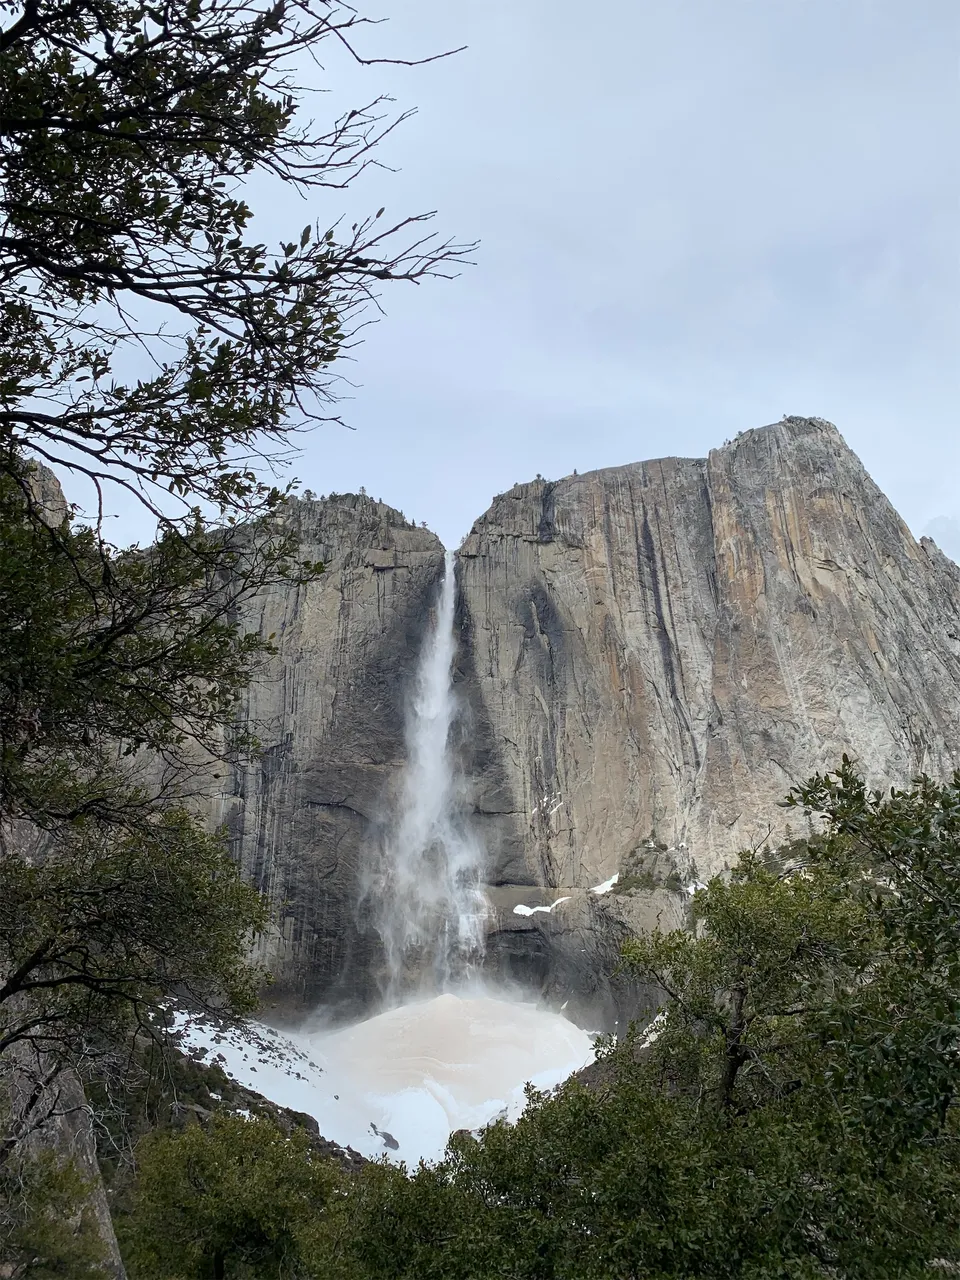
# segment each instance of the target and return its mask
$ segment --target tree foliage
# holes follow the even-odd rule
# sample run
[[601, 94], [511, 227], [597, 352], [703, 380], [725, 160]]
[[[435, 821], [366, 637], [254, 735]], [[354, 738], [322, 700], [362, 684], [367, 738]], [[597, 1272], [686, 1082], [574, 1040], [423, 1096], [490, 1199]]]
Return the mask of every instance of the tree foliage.
[[172, 532], [147, 552], [114, 553], [92, 529], [73, 526], [66, 512], [56, 525], [35, 501], [36, 474], [25, 465], [0, 477], [0, 1081], [20, 1080], [20, 1099], [0, 1137], [0, 1162], [57, 1107], [56, 1078], [64, 1067], [83, 1068], [126, 1041], [136, 1029], [162, 1021], [168, 1000], [188, 998], [224, 1012], [251, 1010], [264, 976], [246, 962], [251, 939], [267, 922], [266, 906], [254, 888], [242, 882], [223, 841], [176, 800], [186, 775], [214, 753], [230, 755], [245, 744], [234, 731], [239, 695], [266, 647], [259, 636], [242, 636], [234, 619], [238, 602], [261, 581], [267, 559], [280, 571], [281, 540], [264, 544], [252, 530], [224, 534]]
[[913, 789], [871, 793], [847, 759], [837, 774], [820, 776], [791, 795], [789, 803], [828, 816], [830, 837], [825, 854], [841, 878], [857, 888], [881, 941], [865, 981], [835, 995], [822, 1029], [832, 1048], [830, 1087], [858, 1100], [856, 1115], [868, 1127], [875, 1141], [886, 1142], [893, 1152], [900, 1143], [935, 1141], [952, 1116], [960, 1064], [960, 772], [947, 784], [920, 777]]
[[331, 366], [383, 283], [450, 273], [464, 252], [429, 235], [423, 214], [389, 221], [381, 210], [351, 226], [309, 224], [272, 252], [250, 235], [252, 214], [242, 185], [258, 174], [301, 196], [344, 188], [374, 160], [374, 149], [393, 126], [379, 98], [324, 127], [303, 120], [294, 69], [308, 59], [317, 62], [322, 45], [365, 62], [356, 42], [369, 21], [335, 0], [144, 3], [140, 0], [3, 0], [0, 9], [11, 16], [0, 39], [0, 440], [86, 476], [98, 488], [113, 479], [162, 514], [164, 491], [244, 516], [278, 498], [270, 478], [292, 429], [318, 416], [334, 396]]
[[15, 854], [3, 855], [0, 865], [4, 893], [0, 906], [0, 964], [6, 980], [0, 985], [0, 1055], [23, 1041], [48, 1054], [74, 1060], [94, 1051], [102, 1039], [121, 1036], [175, 997], [241, 1013], [255, 1008], [263, 975], [246, 962], [250, 937], [266, 925], [266, 907], [257, 893], [241, 880], [219, 836], [204, 833], [190, 814], [167, 808], [146, 829], [122, 835], [90, 821], [75, 822], [49, 855], [31, 862]]
[[66, 1068], [88, 1070], [100, 1056], [116, 1051], [139, 1027], [160, 1025], [168, 1000], [188, 998], [227, 1013], [252, 1009], [263, 975], [247, 963], [250, 941], [266, 925], [266, 906], [254, 888], [241, 882], [222, 837], [211, 832], [177, 800], [192, 767], [252, 745], [250, 734], [235, 732], [238, 698], [269, 644], [237, 630], [237, 605], [263, 582], [267, 565], [274, 574], [287, 572], [285, 539], [250, 528], [221, 534], [200, 529], [171, 531], [148, 551], [114, 552], [93, 529], [74, 526], [64, 505], [52, 516], [49, 495], [41, 502], [36, 471], [22, 459], [0, 476], [0, 1084], [18, 1095], [0, 1132], [0, 1165], [14, 1157], [22, 1141], [58, 1111], [58, 1076]]
[[18, 1280], [103, 1280], [105, 1255], [102, 1241], [89, 1204], [89, 1185], [71, 1162], [47, 1150], [30, 1155], [19, 1153], [15, 1158], [0, 1165], [0, 1259], [4, 1276]]
[[[294, 564], [295, 546], [279, 528], [212, 531], [200, 527], [169, 531], [147, 550], [114, 551], [92, 528], [74, 525], [66, 515], [52, 526], [35, 497], [36, 474], [28, 463], [7, 458], [8, 474], [0, 476], [0, 819], [26, 819], [48, 830], [80, 816], [142, 825], [141, 809], [163, 792], [161, 763], [176, 771], [190, 752], [230, 756], [254, 744], [251, 731], [237, 725], [241, 692], [271, 645], [257, 633], [241, 633], [236, 620], [240, 604], [269, 580], [315, 572], [316, 566]], [[131, 785], [143, 752], [150, 754], [152, 787]]]
[[219, 1115], [205, 1131], [195, 1123], [178, 1132], [149, 1135], [141, 1145], [138, 1211], [135, 1226], [121, 1219], [120, 1228], [131, 1277], [142, 1280], [222, 1280], [227, 1276], [253, 1280], [287, 1280], [324, 1274], [333, 1237], [327, 1209], [342, 1192], [343, 1176], [333, 1163], [316, 1153], [305, 1130], [288, 1132], [265, 1118]]

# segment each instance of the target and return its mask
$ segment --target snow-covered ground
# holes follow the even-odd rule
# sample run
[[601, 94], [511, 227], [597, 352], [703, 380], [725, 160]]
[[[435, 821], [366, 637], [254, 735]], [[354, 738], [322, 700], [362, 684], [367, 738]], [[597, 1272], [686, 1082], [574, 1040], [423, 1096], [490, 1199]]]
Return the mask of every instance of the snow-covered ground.
[[178, 1017], [185, 1048], [204, 1052], [202, 1061], [217, 1061], [233, 1079], [278, 1104], [313, 1115], [323, 1136], [372, 1158], [382, 1155], [411, 1164], [440, 1159], [451, 1131], [477, 1128], [502, 1114], [514, 1120], [523, 1109], [525, 1083], [551, 1088], [593, 1059], [593, 1038], [561, 1015], [529, 1003], [484, 993], [465, 995], [448, 993], [384, 1012], [350, 1027], [285, 1035], [254, 1023], [237, 1032]]

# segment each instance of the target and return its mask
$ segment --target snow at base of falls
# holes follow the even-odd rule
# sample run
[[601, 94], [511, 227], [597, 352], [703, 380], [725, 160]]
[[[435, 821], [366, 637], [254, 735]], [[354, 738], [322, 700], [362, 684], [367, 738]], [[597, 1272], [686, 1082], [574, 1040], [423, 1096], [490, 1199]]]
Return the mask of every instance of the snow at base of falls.
[[450, 1134], [457, 1129], [477, 1129], [500, 1115], [516, 1120], [525, 1106], [524, 1089], [527, 1082], [546, 1090], [593, 1060], [593, 1038], [561, 1015], [528, 1003], [487, 994], [460, 995], [448, 993], [392, 1009], [351, 1026], [310, 1033], [281, 1033], [252, 1023], [247, 1030], [220, 1030], [211, 1024], [178, 1017], [185, 1050], [207, 1049], [202, 1061], [217, 1061], [233, 1079], [278, 1104], [314, 1116], [323, 1136], [373, 1159], [383, 1155], [409, 1165], [441, 1158]]

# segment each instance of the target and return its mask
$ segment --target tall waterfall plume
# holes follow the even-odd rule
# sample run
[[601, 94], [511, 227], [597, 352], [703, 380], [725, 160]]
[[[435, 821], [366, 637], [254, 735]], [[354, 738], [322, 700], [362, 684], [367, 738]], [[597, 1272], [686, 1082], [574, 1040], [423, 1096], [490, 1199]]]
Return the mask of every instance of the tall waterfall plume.
[[456, 648], [455, 621], [456, 580], [453, 552], [446, 552], [444, 573], [434, 617], [423, 645], [406, 723], [407, 760], [397, 811], [382, 846], [374, 891], [379, 930], [385, 946], [387, 996], [392, 1002], [417, 991], [444, 991], [465, 981], [482, 958], [487, 902], [482, 888], [483, 851], [469, 831], [463, 810], [461, 780], [457, 773], [452, 739], [459, 714], [451, 677]]

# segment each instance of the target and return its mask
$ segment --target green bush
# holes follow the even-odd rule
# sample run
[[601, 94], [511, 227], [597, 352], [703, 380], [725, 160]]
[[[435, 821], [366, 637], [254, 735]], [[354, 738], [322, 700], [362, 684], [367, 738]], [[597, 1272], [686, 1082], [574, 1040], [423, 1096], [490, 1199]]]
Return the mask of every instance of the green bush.
[[118, 1233], [131, 1280], [197, 1280], [227, 1276], [252, 1280], [320, 1275], [337, 1229], [328, 1220], [328, 1205], [335, 1202], [344, 1178], [335, 1165], [312, 1149], [309, 1135], [302, 1130], [287, 1131], [267, 1119], [220, 1113], [205, 1128], [195, 1123], [178, 1132], [157, 1132], [146, 1137], [138, 1148], [139, 1177], [132, 1212], [118, 1218]]
[[0, 1274], [20, 1280], [86, 1280], [90, 1277], [103, 1277], [104, 1247], [89, 1201], [90, 1185], [79, 1173], [73, 1163], [46, 1151], [32, 1156], [20, 1152], [0, 1163], [0, 1266]]

